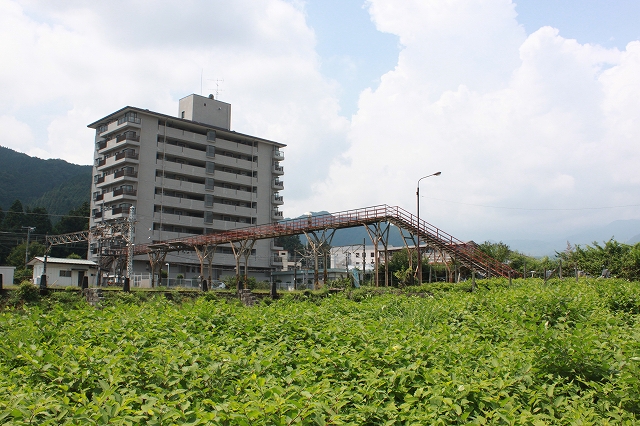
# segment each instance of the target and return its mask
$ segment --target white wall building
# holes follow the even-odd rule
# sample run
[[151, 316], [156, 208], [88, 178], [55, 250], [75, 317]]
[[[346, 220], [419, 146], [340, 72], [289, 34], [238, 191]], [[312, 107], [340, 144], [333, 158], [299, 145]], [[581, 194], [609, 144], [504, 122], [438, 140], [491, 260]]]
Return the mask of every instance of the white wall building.
[[[199, 234], [215, 233], [255, 224], [268, 224], [282, 219], [283, 198], [279, 192], [285, 188], [281, 177], [284, 173], [280, 163], [284, 158], [281, 143], [231, 131], [231, 105], [209, 97], [191, 95], [179, 100], [178, 118], [129, 105], [87, 126], [96, 130], [90, 223], [92, 227], [106, 221], [123, 220], [128, 217], [130, 207], [134, 205], [136, 215], [135, 244], [145, 244]], [[258, 280], [268, 279], [271, 270], [281, 265], [278, 249], [269, 239], [256, 242], [248, 265]], [[199, 259], [193, 252], [171, 252], [165, 258], [172, 279], [179, 274], [188, 279], [200, 275]], [[235, 262], [230, 246], [219, 246], [213, 260], [212, 279], [234, 274]], [[134, 259], [134, 273], [149, 273], [149, 264], [147, 254]], [[89, 258], [96, 261], [104, 248], [96, 241], [90, 241]]]
[[5, 285], [12, 285], [13, 283], [14, 277], [14, 273], [16, 268], [12, 266], [0, 266], [0, 275], [2, 275], [1, 281], [0, 284]]
[[[90, 286], [96, 285], [97, 266], [96, 262], [90, 260], [47, 257], [47, 286], [72, 286], [81, 287], [84, 277], [88, 277], [88, 282]], [[34, 257], [27, 265], [33, 266], [33, 281], [36, 285], [40, 283], [41, 277], [44, 273], [44, 257]]]

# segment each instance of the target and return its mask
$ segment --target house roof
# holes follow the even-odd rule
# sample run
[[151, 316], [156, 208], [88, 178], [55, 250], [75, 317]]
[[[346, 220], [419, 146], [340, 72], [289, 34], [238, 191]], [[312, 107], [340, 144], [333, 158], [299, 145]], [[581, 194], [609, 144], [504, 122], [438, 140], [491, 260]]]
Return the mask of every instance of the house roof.
[[[90, 260], [82, 259], [57, 258], [54, 257], [47, 257], [47, 264], [60, 264], [73, 265], [84, 266], [97, 267], [98, 266], [96, 262]], [[26, 264], [32, 266], [38, 263], [44, 263], [44, 257], [40, 256], [36, 256]]]

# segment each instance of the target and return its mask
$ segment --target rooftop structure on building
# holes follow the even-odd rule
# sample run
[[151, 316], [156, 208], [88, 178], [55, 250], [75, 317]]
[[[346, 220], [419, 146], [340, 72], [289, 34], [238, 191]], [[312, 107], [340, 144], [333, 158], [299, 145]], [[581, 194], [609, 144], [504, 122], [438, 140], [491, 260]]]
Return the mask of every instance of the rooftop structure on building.
[[[213, 233], [242, 227], [272, 223], [282, 219], [283, 196], [278, 192], [284, 189], [282, 160], [284, 144], [231, 130], [231, 105], [216, 99], [192, 94], [180, 100], [177, 117], [130, 106], [124, 107], [88, 125], [96, 131], [95, 142], [90, 227], [101, 223], [127, 220], [131, 206], [135, 208], [135, 244], [146, 244], [194, 235]], [[250, 259], [252, 274], [258, 279], [269, 279], [270, 272], [282, 264], [272, 240], [259, 240], [254, 244]], [[170, 252], [164, 260], [171, 279], [179, 274], [186, 279], [201, 276], [199, 258], [192, 252]], [[226, 275], [234, 275], [235, 262], [231, 246], [218, 246], [213, 259], [212, 276], [216, 280]], [[96, 260], [111, 250], [123, 248], [122, 241], [96, 239], [90, 242], [89, 259]], [[133, 273], [149, 273], [149, 259], [145, 255], [134, 258]]]

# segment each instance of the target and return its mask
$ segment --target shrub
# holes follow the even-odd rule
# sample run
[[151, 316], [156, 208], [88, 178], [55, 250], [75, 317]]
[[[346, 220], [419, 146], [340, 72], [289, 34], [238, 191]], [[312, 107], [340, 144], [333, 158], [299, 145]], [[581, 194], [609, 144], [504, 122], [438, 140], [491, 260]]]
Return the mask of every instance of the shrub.
[[24, 281], [19, 285], [18, 289], [13, 292], [13, 298], [15, 302], [20, 301], [30, 303], [35, 302], [39, 300], [40, 296], [39, 288], [34, 285], [28, 281]]

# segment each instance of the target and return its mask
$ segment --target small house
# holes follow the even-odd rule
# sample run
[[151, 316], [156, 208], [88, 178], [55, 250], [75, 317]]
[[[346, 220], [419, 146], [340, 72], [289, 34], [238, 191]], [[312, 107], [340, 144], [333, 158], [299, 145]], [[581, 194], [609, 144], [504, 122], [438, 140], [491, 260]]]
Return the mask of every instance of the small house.
[[[82, 259], [75, 259], [47, 257], [47, 269], [46, 273], [47, 279], [47, 286], [74, 286], [81, 287], [84, 277], [88, 277], [88, 281], [90, 285], [95, 285], [96, 281], [98, 265], [93, 261]], [[33, 282], [39, 284], [44, 271], [44, 257], [34, 257], [27, 265], [33, 266]]]

